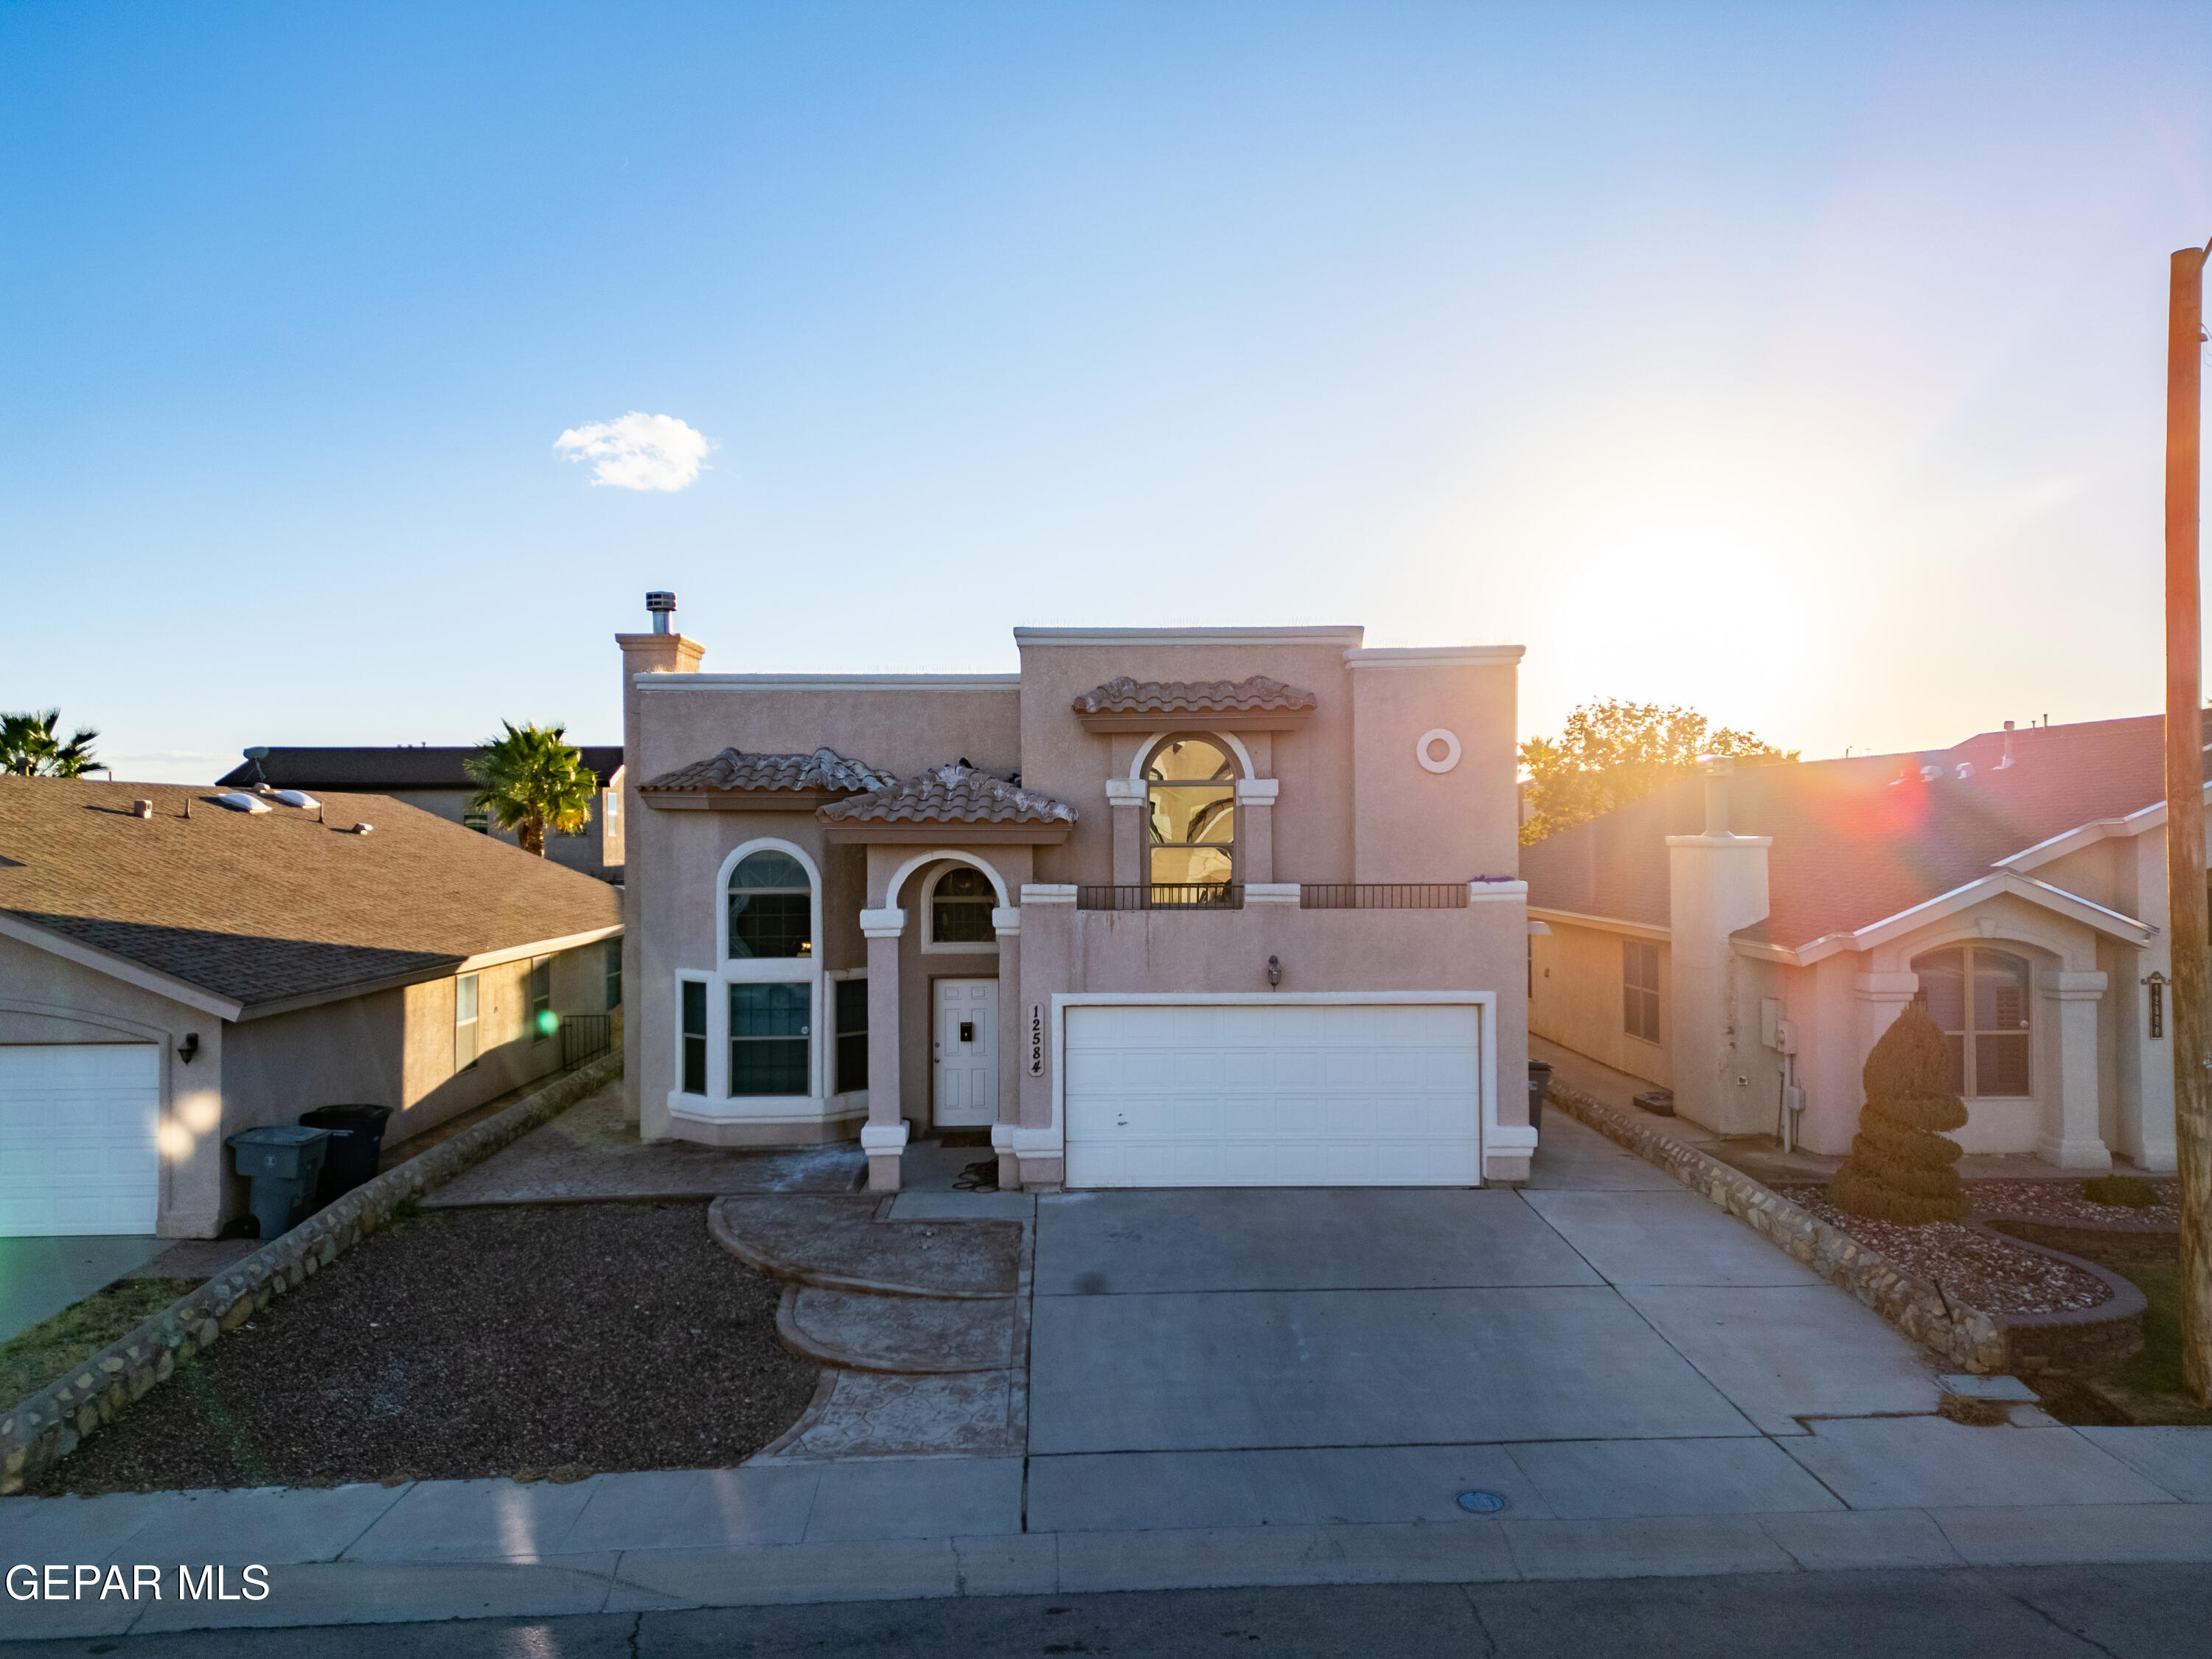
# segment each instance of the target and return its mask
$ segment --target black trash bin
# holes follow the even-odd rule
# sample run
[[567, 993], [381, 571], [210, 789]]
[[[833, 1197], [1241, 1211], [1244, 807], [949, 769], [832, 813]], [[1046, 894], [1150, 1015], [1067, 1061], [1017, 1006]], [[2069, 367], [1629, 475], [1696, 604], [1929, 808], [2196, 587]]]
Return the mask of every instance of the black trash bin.
[[317, 1197], [319, 1205], [325, 1205], [374, 1177], [378, 1171], [382, 1140], [392, 1109], [373, 1104], [337, 1104], [314, 1109], [300, 1115], [301, 1125], [329, 1130], [331, 1136], [324, 1160]]
[[1531, 1127], [1540, 1129], [1540, 1116], [1547, 1100], [1553, 1068], [1550, 1062], [1529, 1061], [1528, 1065], [1529, 1121]]

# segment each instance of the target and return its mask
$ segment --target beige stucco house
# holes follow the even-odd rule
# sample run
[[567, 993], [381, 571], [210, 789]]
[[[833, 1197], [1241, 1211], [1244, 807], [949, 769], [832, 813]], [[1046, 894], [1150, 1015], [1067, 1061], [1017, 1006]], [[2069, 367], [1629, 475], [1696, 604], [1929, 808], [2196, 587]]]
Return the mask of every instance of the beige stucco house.
[[403, 1140], [559, 1066], [563, 1016], [605, 1014], [621, 1000], [618, 897], [614, 888], [381, 796], [330, 794], [305, 805], [200, 787], [0, 776], [0, 1237], [106, 1234], [213, 1237], [246, 1206], [223, 1137], [329, 1103], [370, 1103], [393, 1109], [386, 1140]]
[[1020, 672], [996, 676], [784, 676], [699, 672], [702, 646], [672, 633], [620, 635], [628, 764], [628, 1085], [646, 1135], [748, 1146], [860, 1136], [878, 1188], [896, 1186], [902, 1149], [916, 1132], [988, 1131], [1005, 1186], [1471, 1184], [1524, 1178], [1535, 1133], [1526, 1125], [1523, 890], [1516, 876], [1515, 691], [1519, 647], [1368, 650], [1357, 627], [1016, 630]]
[[1531, 914], [1549, 933], [1532, 941], [1530, 1025], [1534, 1033], [1673, 1091], [1680, 1114], [1721, 1133], [1785, 1133], [1813, 1152], [1847, 1152], [1863, 1104], [1859, 1073], [1872, 1044], [1909, 1002], [1920, 999], [1949, 1036], [1970, 1121], [1954, 1137], [1968, 1152], [2032, 1154], [2065, 1169], [2106, 1170], [2118, 1158], [2152, 1171], [2175, 1168], [2169, 1024], [2161, 720], [2152, 718], [1985, 732], [1944, 751], [1716, 770], [1522, 849]]
[[[465, 763], [478, 751], [471, 746], [395, 745], [392, 746], [257, 746], [245, 750], [243, 763], [217, 781], [218, 788], [291, 788], [320, 795], [328, 792], [383, 794], [512, 845], [518, 838], [466, 805], [476, 787], [466, 775]], [[594, 799], [590, 819], [580, 831], [547, 835], [544, 855], [556, 863], [617, 884], [623, 876], [622, 750], [617, 745], [579, 745], [584, 765], [592, 774]]]

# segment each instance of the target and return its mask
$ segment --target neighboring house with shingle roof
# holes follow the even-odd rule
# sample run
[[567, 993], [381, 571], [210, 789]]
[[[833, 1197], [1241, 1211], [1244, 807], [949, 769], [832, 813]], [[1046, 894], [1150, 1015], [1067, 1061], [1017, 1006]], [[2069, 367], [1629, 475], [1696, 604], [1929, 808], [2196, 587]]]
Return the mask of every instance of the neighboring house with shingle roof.
[[[513, 845], [515, 832], [499, 830], [483, 813], [469, 811], [466, 799], [476, 787], [466, 775], [465, 762], [479, 750], [471, 746], [424, 744], [386, 746], [258, 746], [246, 750], [243, 762], [216, 781], [219, 788], [270, 787], [386, 795]], [[620, 745], [577, 745], [585, 766], [595, 776], [596, 797], [590, 821], [578, 832], [546, 836], [545, 855], [555, 862], [610, 881], [620, 882], [623, 859], [621, 812], [623, 755]]]
[[909, 1137], [988, 1131], [1003, 1186], [1465, 1184], [1525, 1177], [1530, 1148], [1524, 1077], [1526, 920], [1518, 880], [1513, 725], [1518, 647], [1372, 651], [1356, 628], [1015, 630], [1016, 675], [702, 674], [700, 643], [669, 633], [622, 635], [625, 744], [635, 779], [624, 898], [632, 1001], [625, 1073], [645, 1135], [742, 1146], [860, 1136], [876, 1188], [896, 1186]]
[[381, 795], [286, 796], [167, 785], [0, 777], [0, 1234], [144, 1233], [209, 1237], [243, 1209], [243, 1185], [229, 1174], [223, 1135], [325, 1104], [377, 1103], [394, 1109], [387, 1139], [398, 1141], [559, 1066], [561, 1015], [606, 1015], [619, 999], [619, 894], [611, 887]]
[[[2031, 1152], [2069, 1168], [2104, 1169], [2115, 1154], [2155, 1170], [2174, 1167], [2171, 1054], [2166, 1035], [2163, 720], [2154, 717], [1981, 733], [1943, 751], [1741, 768], [1723, 780], [1680, 783], [1522, 849], [1531, 914], [1550, 930], [1532, 946], [1531, 1030], [1674, 1091], [1681, 1114], [1723, 1133], [1778, 1133], [1786, 1100], [1793, 1133], [1815, 1152], [1847, 1152], [1863, 1100], [1857, 1074], [1874, 1042], [1909, 1001], [1923, 999], [1952, 1039], [1970, 1122], [1955, 1138], [1972, 1152]], [[1711, 827], [1707, 787], [1721, 791], [1723, 835]]]

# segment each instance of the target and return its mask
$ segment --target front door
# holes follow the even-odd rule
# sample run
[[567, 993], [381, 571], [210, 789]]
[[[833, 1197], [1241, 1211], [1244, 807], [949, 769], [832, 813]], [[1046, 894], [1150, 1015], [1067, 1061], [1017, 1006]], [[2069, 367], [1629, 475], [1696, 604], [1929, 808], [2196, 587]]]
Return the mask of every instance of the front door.
[[995, 979], [939, 979], [934, 981], [934, 1122], [940, 1127], [989, 1127], [995, 1120], [997, 1113], [998, 1062], [997, 1022], [999, 981]]

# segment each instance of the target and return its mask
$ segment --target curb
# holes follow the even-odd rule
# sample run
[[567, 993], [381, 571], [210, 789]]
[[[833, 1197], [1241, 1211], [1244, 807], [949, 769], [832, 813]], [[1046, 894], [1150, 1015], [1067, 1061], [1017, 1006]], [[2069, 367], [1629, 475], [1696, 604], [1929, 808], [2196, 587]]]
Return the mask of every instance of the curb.
[[1875, 1312], [1905, 1335], [1969, 1373], [1990, 1374], [2008, 1369], [2010, 1346], [2004, 1320], [1946, 1297], [1935, 1284], [1908, 1273], [1885, 1256], [1817, 1218], [1742, 1172], [1696, 1149], [1658, 1134], [1625, 1117], [1615, 1109], [1554, 1079], [1549, 1096], [1582, 1123], [1630, 1150], [1733, 1216]]
[[617, 1050], [561, 1077], [514, 1105], [363, 1184], [239, 1261], [42, 1389], [0, 1413], [0, 1496], [20, 1492], [30, 1477], [60, 1460], [187, 1361], [373, 1233], [396, 1207], [507, 1146], [622, 1074], [622, 1056]]

